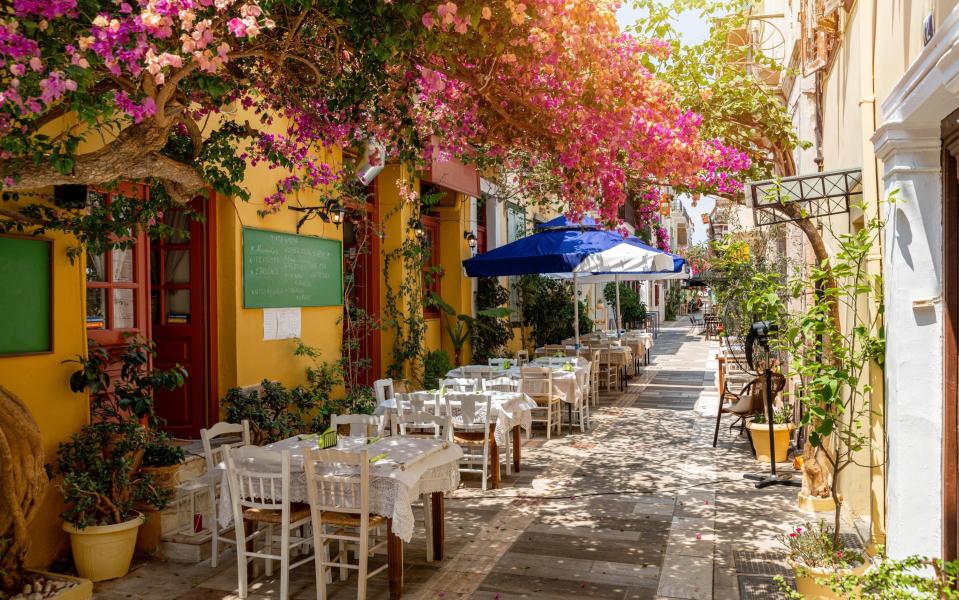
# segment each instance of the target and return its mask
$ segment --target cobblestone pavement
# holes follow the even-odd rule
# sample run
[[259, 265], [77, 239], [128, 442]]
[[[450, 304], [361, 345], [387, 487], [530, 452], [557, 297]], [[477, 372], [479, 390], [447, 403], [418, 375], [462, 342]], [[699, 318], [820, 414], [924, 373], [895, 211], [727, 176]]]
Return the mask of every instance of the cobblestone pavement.
[[[448, 498], [446, 512], [446, 561], [426, 563], [422, 530], [405, 549], [405, 599], [547, 599], [586, 598], [621, 599], [669, 598], [688, 599], [739, 599], [733, 551], [775, 551], [775, 535], [803, 519], [795, 508], [795, 488], [754, 489], [741, 474], [763, 470], [752, 458], [746, 441], [723, 427], [718, 448], [712, 448], [714, 417], [699, 415], [693, 407], [716, 406], [715, 353], [717, 346], [679, 322], [665, 324], [652, 352], [652, 363], [630, 381], [625, 393], [603, 394], [591, 432], [555, 437], [547, 443], [541, 433], [524, 445], [522, 472], [504, 478], [504, 488], [482, 493], [471, 480]], [[217, 571], [206, 563], [186, 565], [152, 559], [137, 562], [128, 577], [96, 586], [95, 597], [101, 600], [140, 599], [236, 599], [236, 565], [233, 552], [226, 552]], [[292, 598], [316, 598], [313, 567], [305, 566], [292, 572]], [[263, 578], [251, 585], [250, 599], [277, 598], [278, 582]], [[331, 586], [330, 599], [356, 598], [355, 574], [349, 581]], [[386, 573], [371, 579], [367, 598], [388, 598]], [[375, 557], [371, 564], [380, 564], [384, 557]]]

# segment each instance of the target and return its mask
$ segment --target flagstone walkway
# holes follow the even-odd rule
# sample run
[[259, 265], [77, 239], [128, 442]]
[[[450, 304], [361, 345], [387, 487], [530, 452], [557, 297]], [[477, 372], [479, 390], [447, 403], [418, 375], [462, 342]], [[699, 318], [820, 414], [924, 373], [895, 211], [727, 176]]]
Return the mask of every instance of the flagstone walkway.
[[[700, 416], [693, 407], [716, 405], [715, 354], [717, 344], [691, 332], [685, 322], [665, 323], [652, 352], [652, 364], [630, 382], [625, 393], [603, 395], [591, 432], [558, 437], [547, 442], [540, 436], [524, 444], [523, 471], [504, 478], [504, 488], [486, 493], [468, 484], [450, 496], [446, 504], [446, 561], [426, 563], [422, 534], [405, 548], [406, 599], [565, 599], [580, 598], [631, 599], [661, 598], [726, 600], [740, 598], [732, 552], [776, 550], [775, 536], [804, 518], [795, 508], [795, 488], [754, 489], [741, 474], [763, 470], [752, 458], [746, 441], [722, 428], [719, 448], [711, 447], [714, 418]], [[187, 565], [157, 560], [137, 561], [127, 578], [96, 585], [95, 598], [102, 600], [150, 599], [236, 599], [235, 554], [225, 553], [216, 571], [206, 563]], [[313, 567], [307, 566], [293, 571], [290, 593], [297, 599], [316, 598]], [[251, 586], [250, 599], [277, 598], [277, 581], [262, 578]], [[355, 578], [330, 587], [330, 599], [356, 598]], [[367, 598], [388, 598], [386, 574], [371, 579]]]

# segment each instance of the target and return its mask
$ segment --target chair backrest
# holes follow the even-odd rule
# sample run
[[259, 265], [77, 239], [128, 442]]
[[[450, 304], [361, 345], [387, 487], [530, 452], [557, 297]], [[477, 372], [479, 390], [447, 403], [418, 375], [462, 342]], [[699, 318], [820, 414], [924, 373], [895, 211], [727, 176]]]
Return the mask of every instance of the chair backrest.
[[224, 448], [223, 453], [226, 464], [227, 475], [234, 511], [234, 522], [239, 523], [243, 519], [242, 514], [244, 509], [251, 508], [270, 510], [281, 510], [288, 514], [290, 501], [290, 455], [288, 450], [277, 451], [255, 446], [245, 446], [234, 448]]
[[346, 452], [333, 449], [315, 450], [307, 448], [304, 454], [304, 467], [307, 483], [307, 491], [314, 518], [326, 511], [360, 515], [361, 530], [368, 528], [370, 486], [369, 459], [367, 450], [359, 452]]
[[517, 365], [520, 366], [527, 364], [529, 361], [529, 355], [528, 350], [524, 349], [520, 350], [516, 350], [515, 357]]
[[373, 384], [377, 405], [378, 406], [382, 406], [388, 400], [394, 398], [395, 394], [395, 390], [393, 382], [391, 378], [375, 380]]
[[460, 368], [465, 378], [472, 379], [483, 379], [491, 376], [492, 370], [489, 365], [470, 365]]
[[440, 380], [440, 387], [448, 390], [464, 392], [475, 392], [479, 387], [477, 379], [467, 378], [449, 378]]
[[[403, 414], [393, 421], [392, 428], [392, 435], [410, 437], [426, 437], [442, 439], [449, 442], [453, 440], [451, 420], [449, 416], [438, 416], [434, 414], [425, 412], [414, 412], [410, 411]], [[427, 429], [433, 430], [433, 434], [425, 434], [417, 432], [413, 432], [409, 430], [425, 430]]]
[[413, 412], [431, 412], [436, 415], [440, 414], [439, 409], [440, 403], [438, 394], [426, 391], [418, 391], [410, 394], [410, 407]]
[[498, 378], [483, 380], [483, 387], [485, 391], [496, 391], [513, 392], [518, 390], [518, 381], [509, 377], [498, 377]]
[[[249, 421], [244, 419], [239, 424], [224, 422], [219, 422], [208, 428], [201, 429], [200, 434], [206, 462], [207, 472], [212, 474], [217, 464], [223, 460], [221, 457], [223, 449], [251, 445]], [[224, 436], [231, 436], [226, 440], [216, 440]], [[213, 443], [217, 443], [215, 449]], [[235, 438], [239, 434], [239, 439]]]
[[553, 396], [553, 372], [551, 368], [545, 367], [525, 367], [521, 369], [520, 391], [532, 397], [549, 397]]
[[[457, 394], [454, 399], [450, 396], [445, 397], [447, 412], [452, 420], [453, 428], [472, 431], [486, 431], [491, 421], [491, 397], [483, 394]], [[453, 399], [459, 406], [453, 404]]]
[[348, 437], [365, 437], [380, 436], [385, 433], [382, 416], [361, 414], [347, 414], [345, 415], [333, 415], [331, 418], [331, 426], [338, 431], [341, 425], [349, 425]]

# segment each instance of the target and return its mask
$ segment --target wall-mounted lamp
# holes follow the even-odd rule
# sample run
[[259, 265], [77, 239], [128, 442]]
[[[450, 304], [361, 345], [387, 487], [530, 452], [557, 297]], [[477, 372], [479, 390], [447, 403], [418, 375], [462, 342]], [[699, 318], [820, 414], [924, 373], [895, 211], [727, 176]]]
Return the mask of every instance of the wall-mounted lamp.
[[477, 249], [477, 238], [475, 234], [471, 231], [464, 231], [464, 239], [466, 240], [471, 252], [475, 254]]
[[425, 239], [426, 231], [421, 221], [417, 219], [412, 226], [412, 230], [414, 234], [417, 238], [421, 240]]
[[324, 223], [333, 223], [337, 228], [345, 221], [346, 209], [343, 205], [336, 201], [331, 199], [326, 201], [323, 205], [310, 207], [294, 206], [287, 206], [290, 210], [303, 213], [303, 215], [298, 221], [296, 225], [296, 232], [299, 233], [301, 226], [307, 221], [318, 216]]

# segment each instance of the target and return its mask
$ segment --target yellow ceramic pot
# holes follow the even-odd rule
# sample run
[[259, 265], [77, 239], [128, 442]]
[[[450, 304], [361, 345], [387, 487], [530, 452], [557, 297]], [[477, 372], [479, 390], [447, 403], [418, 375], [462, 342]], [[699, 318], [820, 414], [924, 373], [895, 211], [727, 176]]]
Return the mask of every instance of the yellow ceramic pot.
[[[747, 424], [757, 456], [757, 460], [764, 462], [770, 462], [769, 430], [767, 423], [755, 424], [751, 422]], [[788, 462], [788, 452], [791, 432], [794, 428], [794, 424], [777, 424], [773, 426], [773, 432], [775, 448], [776, 463]]]
[[79, 575], [94, 582], [102, 581], [121, 577], [127, 573], [132, 559], [136, 542], [138, 529], [144, 521], [144, 517], [138, 514], [136, 518], [115, 525], [95, 526], [78, 529], [69, 523], [63, 523], [63, 530], [70, 534], [72, 554]]
[[797, 498], [798, 507], [803, 511], [813, 513], [828, 512], [830, 513], [835, 511], [835, 503], [831, 496], [827, 497], [809, 496], [799, 491]]
[[861, 575], [866, 572], [869, 566], [868, 562], [851, 569], [845, 569], [839, 571], [802, 566], [790, 561], [790, 565], [794, 573], [797, 592], [802, 595], [805, 600], [831, 600], [844, 598], [832, 590], [828, 585], [818, 584], [817, 580], [828, 580], [837, 575]]
[[179, 474], [182, 463], [172, 465], [157, 467], [141, 467], [141, 472], [151, 475], [157, 488], [169, 490], [174, 493], [180, 482]]

